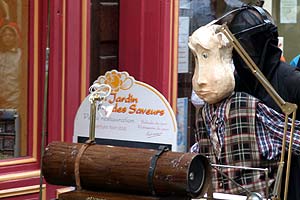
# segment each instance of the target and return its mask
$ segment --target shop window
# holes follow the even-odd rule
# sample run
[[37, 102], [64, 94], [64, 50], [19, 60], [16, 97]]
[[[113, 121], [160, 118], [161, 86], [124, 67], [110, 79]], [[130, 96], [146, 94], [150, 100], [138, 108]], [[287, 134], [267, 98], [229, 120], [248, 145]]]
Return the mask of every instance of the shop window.
[[27, 112], [28, 114], [28, 65], [28, 38], [28, 0], [0, 0], [0, 127], [0, 159], [10, 158], [28, 155], [27, 123], [28, 119]]
[[178, 7], [178, 54], [177, 58], [178, 66], [178, 88], [177, 111], [177, 119], [185, 123], [180, 123], [178, 129], [180, 137], [185, 139], [187, 141], [177, 141], [183, 144], [182, 150], [188, 151], [189, 147], [195, 142], [194, 136], [196, 112], [196, 108], [191, 101], [197, 99], [197, 95], [192, 98], [192, 78], [194, 70], [194, 65], [195, 65], [193, 56], [188, 47], [188, 37], [198, 28], [221, 16], [235, 7], [239, 7], [244, 3], [254, 3], [257, 1], [245, 0], [229, 0], [225, 1], [207, 0], [180, 0]]
[[[192, 79], [194, 68], [194, 59], [187, 46], [189, 36], [199, 27], [221, 16], [236, 7], [240, 7], [243, 4], [259, 4], [271, 14], [278, 28], [279, 36], [279, 46], [283, 51], [283, 57], [285, 61], [295, 66], [300, 56], [300, 43], [294, 42], [300, 32], [299, 26], [297, 25], [299, 20], [299, 8], [297, 0], [289, 1], [276, 1], [272, 0], [268, 1], [246, 0], [226, 0], [222, 1], [210, 0], [180, 0], [178, 7], [178, 69], [178, 94], [177, 105], [178, 112], [187, 122], [183, 127], [179, 127], [179, 131], [183, 131], [187, 136], [187, 150], [194, 142], [195, 114], [195, 106], [193, 106], [191, 97], [192, 95]], [[179, 110], [181, 109], [186, 110], [185, 112]]]
[[273, 19], [274, 17], [275, 22], [278, 27], [279, 39], [280, 44], [279, 45], [283, 52], [283, 57], [286, 62], [290, 64], [295, 67], [298, 63], [300, 67], [300, 63], [297, 62], [299, 57], [300, 51], [300, 42], [295, 42], [295, 38], [299, 37], [300, 31], [299, 23], [300, 17], [300, 12], [299, 1], [296, 0], [288, 1], [283, 0], [279, 1], [274, 0], [269, 2], [265, 0], [265, 3], [268, 3], [269, 12], [272, 13]]

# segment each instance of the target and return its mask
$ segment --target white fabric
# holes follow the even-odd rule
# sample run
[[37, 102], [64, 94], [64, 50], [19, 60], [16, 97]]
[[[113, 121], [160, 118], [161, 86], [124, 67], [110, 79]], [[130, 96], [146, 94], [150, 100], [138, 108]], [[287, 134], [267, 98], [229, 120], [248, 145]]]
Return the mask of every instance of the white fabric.
[[194, 90], [193, 89], [191, 96], [191, 101], [193, 105], [197, 108], [201, 108], [204, 104], [204, 101], [196, 94]]

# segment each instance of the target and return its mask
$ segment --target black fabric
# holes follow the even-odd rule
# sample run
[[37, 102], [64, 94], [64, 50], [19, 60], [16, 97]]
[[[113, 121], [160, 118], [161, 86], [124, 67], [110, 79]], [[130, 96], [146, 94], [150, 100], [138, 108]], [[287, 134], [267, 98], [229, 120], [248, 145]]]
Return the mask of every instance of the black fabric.
[[[267, 79], [271, 79], [280, 61], [281, 54], [281, 50], [277, 47], [278, 43], [278, 36], [277, 27], [269, 21], [268, 23], [259, 15], [257, 11], [248, 6], [249, 9], [244, 10], [235, 15], [232, 21], [228, 24], [229, 28], [235, 36], [239, 41], [243, 47], [251, 57], [258, 67], [266, 77]], [[233, 53], [233, 58], [237, 73], [238, 77], [237, 87], [236, 90], [239, 91], [243, 91], [253, 95], [257, 97], [255, 94], [262, 88], [258, 89], [260, 83], [251, 72], [246, 64], [238, 54], [235, 50]]]
[[[235, 15], [228, 20], [227, 24], [232, 33], [233, 33], [250, 56], [284, 101], [297, 104], [298, 106], [296, 118], [300, 121], [300, 68], [293, 68], [284, 62], [280, 61], [280, 58], [282, 53], [278, 46], [278, 34], [276, 25], [271, 23], [273, 18], [269, 17], [269, 22], [266, 22], [259, 12], [251, 6], [247, 6], [247, 8], [235, 13]], [[233, 59], [235, 67], [236, 91], [246, 92], [263, 101], [268, 106], [279, 112], [282, 112], [271, 97], [255, 77], [239, 55], [234, 50], [233, 55]], [[293, 155], [291, 166], [288, 199], [300, 200], [300, 171], [300, 156]], [[281, 194], [283, 195], [283, 189]]]

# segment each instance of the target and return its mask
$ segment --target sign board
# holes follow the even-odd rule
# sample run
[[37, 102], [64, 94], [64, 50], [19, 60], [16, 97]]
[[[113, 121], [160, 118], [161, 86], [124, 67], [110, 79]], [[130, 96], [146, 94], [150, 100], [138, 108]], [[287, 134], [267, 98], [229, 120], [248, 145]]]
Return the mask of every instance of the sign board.
[[[134, 143], [133, 147], [146, 146], [152, 144], [162, 144], [171, 147], [171, 151], [177, 151], [177, 122], [173, 110], [168, 102], [161, 93], [149, 85], [145, 83], [137, 81], [126, 72], [120, 72], [113, 70], [108, 72], [103, 76], [98, 77], [95, 83], [111, 85], [110, 86], [112, 90], [110, 95], [104, 100], [103, 106], [113, 107], [111, 115], [107, 117], [101, 115], [98, 111], [96, 112], [95, 133], [96, 142], [107, 141], [104, 143], [113, 145], [121, 143], [125, 146]], [[87, 96], [80, 106], [77, 112], [74, 125], [74, 131], [73, 142], [82, 142], [82, 137], [85, 141], [89, 136], [90, 114], [90, 105], [89, 96]]]

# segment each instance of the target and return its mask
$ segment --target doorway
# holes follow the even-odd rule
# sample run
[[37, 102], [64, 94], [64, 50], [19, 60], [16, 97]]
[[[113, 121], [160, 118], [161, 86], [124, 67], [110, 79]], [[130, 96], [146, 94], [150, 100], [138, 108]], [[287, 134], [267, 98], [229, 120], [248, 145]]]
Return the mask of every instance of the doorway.
[[90, 71], [90, 86], [100, 75], [104, 75], [106, 71], [114, 69], [118, 70], [118, 62], [119, 54], [118, 56], [119, 46], [119, 0], [91, 0], [91, 36]]

